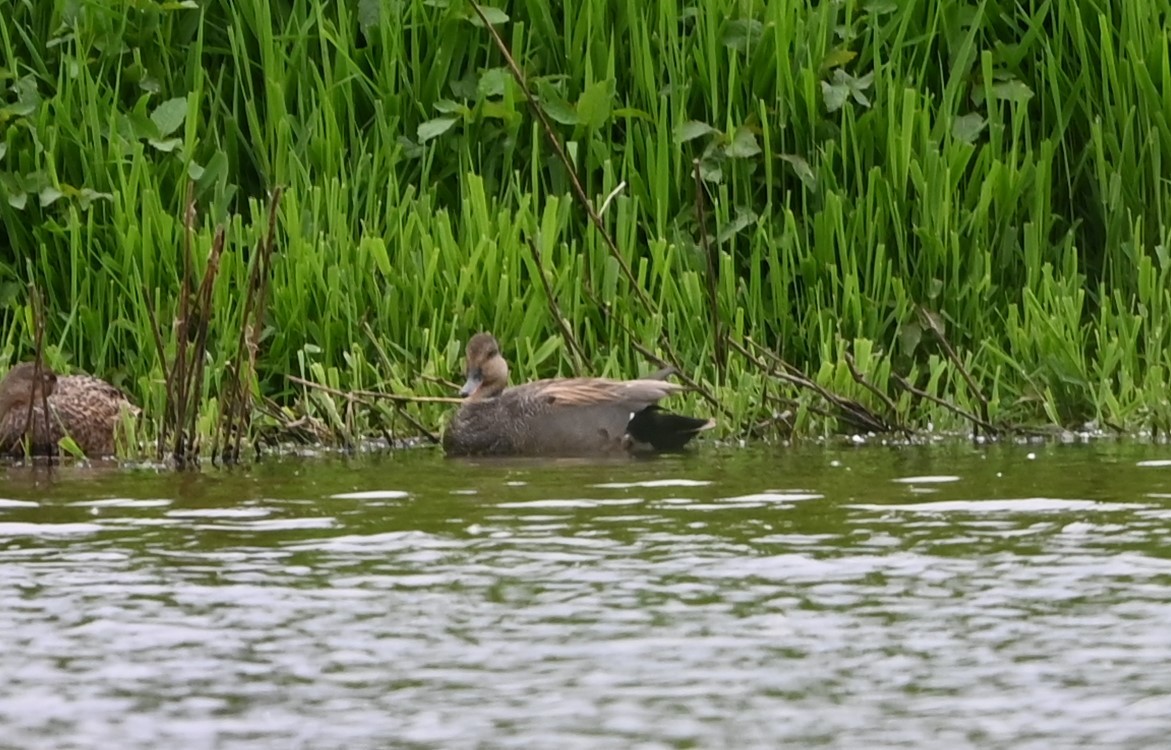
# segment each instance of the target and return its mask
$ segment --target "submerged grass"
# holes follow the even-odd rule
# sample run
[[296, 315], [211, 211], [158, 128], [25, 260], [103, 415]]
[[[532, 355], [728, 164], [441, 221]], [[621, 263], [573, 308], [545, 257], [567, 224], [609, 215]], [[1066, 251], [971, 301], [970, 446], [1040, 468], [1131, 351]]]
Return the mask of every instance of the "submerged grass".
[[[562, 164], [502, 53], [470, 5], [460, 2], [138, 1], [116, 10], [102, 0], [13, 0], [0, 27], [0, 210], [7, 241], [0, 251], [0, 361], [28, 359], [36, 347], [29, 284], [46, 297], [45, 362], [60, 369], [86, 368], [126, 388], [153, 418], [152, 438], [175, 412], [166, 379], [180, 347], [177, 321], [224, 235], [205, 309], [206, 338], [183, 344], [200, 363], [187, 427], [202, 439], [194, 452], [233, 445], [245, 426], [254, 437], [300, 430], [307, 440], [436, 431], [450, 405], [339, 396], [364, 390], [450, 396], [467, 336], [491, 328], [503, 342], [517, 380], [575, 371], [626, 377], [674, 363], [700, 388], [691, 408], [716, 413], [726, 436], [808, 434], [840, 429], [905, 428], [1095, 423], [1123, 430], [1171, 429], [1171, 224], [1171, 60], [1167, 47], [1171, 1], [1141, 2], [815, 3], [810, 0], [550, 4], [521, 0], [486, 9], [574, 168]], [[260, 297], [255, 275], [277, 189], [281, 190]], [[190, 269], [184, 270], [188, 182], [195, 184]], [[605, 231], [574, 200], [575, 173]]]

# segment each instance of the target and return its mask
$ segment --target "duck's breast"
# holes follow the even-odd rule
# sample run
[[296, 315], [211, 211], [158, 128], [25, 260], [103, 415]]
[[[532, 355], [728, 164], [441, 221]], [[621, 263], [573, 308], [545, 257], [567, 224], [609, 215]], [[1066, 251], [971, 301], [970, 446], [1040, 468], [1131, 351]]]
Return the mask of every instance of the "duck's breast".
[[446, 454], [458, 456], [491, 455], [507, 455], [515, 453], [514, 440], [516, 426], [514, 420], [508, 420], [506, 411], [502, 409], [498, 398], [465, 403], [456, 411], [443, 434], [442, 443]]

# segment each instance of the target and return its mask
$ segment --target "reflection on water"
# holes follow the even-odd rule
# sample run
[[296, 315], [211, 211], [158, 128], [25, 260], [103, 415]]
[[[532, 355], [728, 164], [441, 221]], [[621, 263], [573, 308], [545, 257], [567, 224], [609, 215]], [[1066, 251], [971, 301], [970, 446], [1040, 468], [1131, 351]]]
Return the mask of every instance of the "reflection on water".
[[1144, 748], [1162, 746], [1171, 724], [1165, 665], [1171, 661], [1171, 447], [1080, 446], [905, 449], [717, 451], [644, 462], [448, 462], [428, 450], [351, 460], [273, 462], [245, 470], [178, 475], [150, 471], [0, 468], [0, 675], [0, 747], [111, 748], [628, 748], [753, 747]]

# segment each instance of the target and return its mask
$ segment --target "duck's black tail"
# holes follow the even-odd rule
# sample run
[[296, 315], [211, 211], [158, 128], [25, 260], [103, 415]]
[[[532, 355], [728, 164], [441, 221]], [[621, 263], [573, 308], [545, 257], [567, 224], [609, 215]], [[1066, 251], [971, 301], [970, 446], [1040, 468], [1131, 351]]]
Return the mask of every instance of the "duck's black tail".
[[657, 406], [652, 405], [635, 414], [627, 426], [627, 432], [635, 442], [650, 445], [657, 451], [680, 451], [697, 433], [715, 426], [715, 420], [689, 417], [668, 412]]

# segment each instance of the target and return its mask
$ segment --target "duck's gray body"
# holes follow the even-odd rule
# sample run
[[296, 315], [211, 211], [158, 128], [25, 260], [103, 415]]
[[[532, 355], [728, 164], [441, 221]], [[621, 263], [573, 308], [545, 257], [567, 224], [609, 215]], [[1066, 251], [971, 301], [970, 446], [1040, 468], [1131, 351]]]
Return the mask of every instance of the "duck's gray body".
[[588, 378], [543, 380], [505, 389], [498, 396], [468, 401], [456, 413], [444, 434], [443, 445], [449, 455], [602, 455], [653, 450], [664, 451], [680, 449], [700, 431], [713, 425], [710, 421], [672, 414], [656, 406], [659, 400], [681, 389], [679, 385], [659, 380], [620, 381]]
[[671, 414], [657, 405], [660, 400], [684, 388], [664, 379], [673, 371], [667, 368], [647, 378], [624, 380], [597, 378], [545, 379], [507, 388], [508, 368], [492, 335], [480, 332], [467, 345], [467, 382], [460, 393], [468, 397], [455, 414], [443, 435], [443, 445], [448, 455], [541, 456], [579, 456], [615, 454], [642, 451], [678, 451], [699, 432], [714, 426], [714, 421]]

